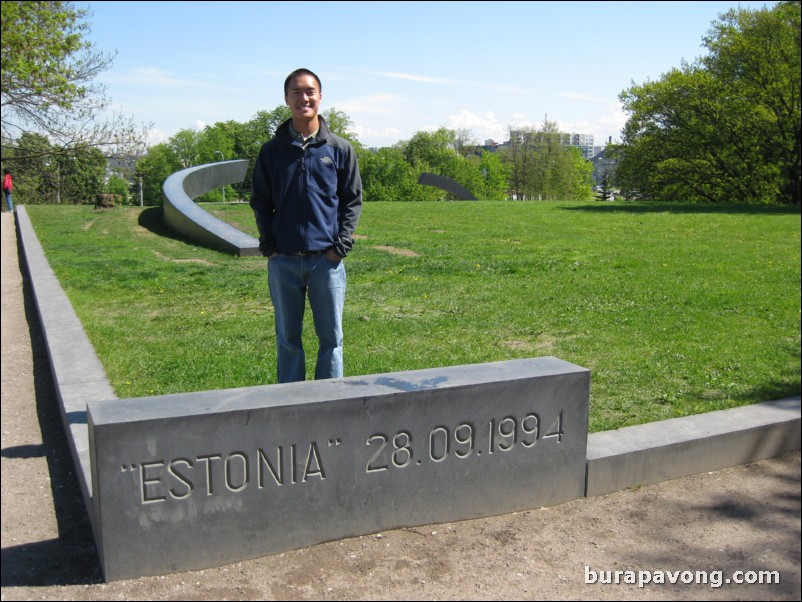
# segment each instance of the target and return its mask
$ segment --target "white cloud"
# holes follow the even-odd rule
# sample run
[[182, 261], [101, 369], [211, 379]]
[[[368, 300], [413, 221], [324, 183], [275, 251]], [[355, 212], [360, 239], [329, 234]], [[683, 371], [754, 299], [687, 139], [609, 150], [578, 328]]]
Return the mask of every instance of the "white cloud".
[[131, 72], [124, 74], [110, 74], [103, 76], [104, 81], [111, 83], [131, 85], [146, 86], [177, 87], [200, 87], [206, 84], [192, 80], [177, 78], [172, 73], [153, 67], [138, 67]]
[[402, 105], [407, 104], [407, 101], [400, 96], [388, 93], [380, 93], [360, 98], [355, 98], [341, 102], [336, 103], [333, 108], [344, 111], [350, 115], [357, 113], [365, 113], [391, 115], [396, 114], [400, 111]]
[[374, 72], [375, 75], [393, 79], [398, 79], [428, 83], [445, 84], [459, 83], [456, 81], [443, 78], [438, 78], [429, 76], [417, 75], [407, 73], [393, 72]]
[[512, 86], [502, 86], [492, 83], [478, 81], [464, 80], [458, 80], [422, 75], [398, 72], [366, 71], [364, 72], [381, 77], [441, 85], [460, 86], [464, 86], [478, 88], [500, 92], [523, 94], [531, 94], [529, 90]]
[[351, 132], [355, 134], [362, 144], [369, 147], [380, 147], [391, 146], [403, 138], [401, 130], [392, 127], [384, 128], [374, 128], [367, 126], [356, 124], [349, 128]]
[[522, 129], [527, 128], [537, 128], [541, 126], [543, 122], [537, 122], [533, 121], [524, 115], [519, 113], [512, 115], [509, 125], [514, 128]]
[[559, 93], [559, 96], [566, 98], [597, 103], [606, 103], [611, 102], [609, 98], [596, 97], [588, 95], [583, 93], [563, 91]]
[[490, 139], [500, 142], [508, 138], [508, 134], [506, 125], [501, 123], [495, 116], [492, 111], [488, 111], [484, 116], [477, 115], [467, 110], [463, 109], [458, 115], [449, 115], [447, 128], [452, 129], [463, 129], [470, 130], [478, 143], [484, 143], [485, 140]]
[[150, 146], [156, 145], [164, 142], [170, 137], [159, 129], [154, 128], [147, 131], [147, 145]]
[[610, 113], [600, 119], [600, 123], [604, 126], [606, 130], [614, 129], [617, 133], [622, 130], [628, 119], [628, 115], [621, 107], [620, 103], [616, 103], [610, 107]]

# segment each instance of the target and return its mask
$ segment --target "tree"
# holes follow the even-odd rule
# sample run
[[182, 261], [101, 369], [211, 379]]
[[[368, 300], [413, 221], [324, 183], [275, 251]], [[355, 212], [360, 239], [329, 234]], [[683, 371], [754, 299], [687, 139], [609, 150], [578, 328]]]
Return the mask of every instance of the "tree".
[[344, 112], [333, 107], [320, 113], [328, 125], [331, 132], [337, 135], [347, 139], [354, 145], [359, 145], [357, 138], [351, 133], [350, 128], [354, 125], [349, 116]]
[[539, 130], [529, 127], [518, 130], [510, 129], [510, 147], [500, 156], [509, 169], [510, 177], [509, 183], [516, 199], [560, 200], [589, 200], [592, 196], [591, 176], [592, 172], [592, 164], [585, 160], [578, 148], [563, 145], [564, 134], [558, 130], [556, 122], [545, 121]]
[[542, 200], [564, 199], [568, 197], [560, 193], [566, 186], [566, 179], [565, 168], [567, 161], [562, 144], [562, 137], [556, 122], [546, 120], [534, 137], [533, 150], [534, 177], [530, 179], [528, 191], [532, 197]]
[[162, 143], [150, 147], [147, 154], [136, 163], [136, 172], [141, 179], [143, 202], [148, 205], [163, 205], [164, 197], [162, 185], [170, 175], [182, 169], [179, 159], [172, 148], [168, 143]]
[[218, 122], [211, 126], [206, 126], [199, 134], [197, 141], [198, 160], [200, 164], [234, 159], [238, 138], [241, 138], [242, 125], [232, 121], [226, 122]]
[[711, 54], [701, 60], [705, 67], [719, 79], [734, 82], [738, 89], [745, 89], [749, 96], [748, 102], [755, 104], [768, 115], [761, 115], [758, 124], [767, 137], [762, 146], [765, 159], [779, 170], [779, 195], [794, 204], [800, 204], [800, 143], [802, 139], [802, 112], [800, 108], [802, 89], [802, 50], [800, 38], [800, 29], [802, 25], [802, 2], [780, 2], [773, 10], [740, 11], [730, 10], [714, 27], [704, 41]]
[[[180, 130], [166, 142], [172, 151], [179, 164], [179, 169], [185, 169], [202, 164], [200, 143], [202, 136], [200, 132], [188, 129]], [[206, 161], [211, 162], [216, 159], [207, 156]]]
[[119, 196], [123, 204], [127, 204], [130, 199], [130, 185], [126, 180], [118, 175], [112, 174], [107, 181], [105, 189], [106, 193], [113, 194]]
[[704, 42], [711, 54], [691, 64], [684, 63], [657, 81], [633, 86], [620, 94], [624, 108], [630, 115], [624, 129], [616, 181], [626, 194], [653, 200], [684, 200], [701, 202], [800, 203], [800, 95], [800, 2], [784, 2], [769, 10], [732, 10], [716, 21]]
[[453, 146], [456, 152], [463, 156], [467, 156], [473, 149], [477, 143], [471, 131], [465, 128], [461, 128], [454, 131], [454, 137]]
[[40, 134], [24, 133], [18, 143], [21, 155], [15, 162], [15, 187], [26, 203], [92, 203], [95, 195], [104, 191], [106, 171], [108, 161], [98, 149], [90, 149], [78, 155], [64, 155], [51, 152], [52, 147], [48, 140]]
[[89, 148], [86, 152], [75, 155], [59, 155], [54, 158], [58, 165], [56, 171], [58, 175], [59, 202], [76, 204], [85, 203], [93, 203], [96, 194], [101, 193], [105, 190], [106, 169], [108, 162], [106, 158], [98, 148]]
[[409, 141], [400, 143], [400, 147], [410, 165], [423, 171], [427, 171], [448, 177], [446, 166], [450, 163], [453, 158], [459, 156], [454, 147], [455, 136], [453, 131], [440, 127], [436, 132], [420, 131], [416, 132]]
[[365, 202], [384, 201], [413, 201], [436, 200], [440, 197], [439, 191], [429, 186], [421, 186], [416, 183], [421, 172], [410, 165], [400, 148], [381, 148], [377, 152], [365, 151], [358, 152], [358, 157], [364, 192], [364, 198]]
[[[476, 196], [481, 196], [484, 191], [484, 181], [478, 164], [473, 164], [455, 149], [461, 144], [455, 131], [444, 128], [440, 128], [434, 132], [422, 131], [416, 132], [410, 140], [399, 143], [398, 147], [415, 173], [416, 180], [423, 172], [429, 172], [449, 178], [468, 189]], [[444, 191], [437, 191], [439, 198], [444, 198]]]
[[529, 126], [515, 131], [510, 125], [509, 132], [510, 147], [503, 151], [502, 157], [510, 167], [510, 187], [513, 192], [513, 198], [522, 200], [526, 198], [532, 154], [531, 150], [532, 142], [534, 138], [535, 130]]
[[85, 10], [76, 10], [71, 2], [49, 1], [2, 2], [2, 161], [24, 159], [20, 140], [25, 133], [39, 133], [50, 141], [49, 154], [77, 154], [91, 148], [99, 148], [109, 153], [129, 153], [142, 146], [147, 127], [137, 128], [131, 120], [116, 114], [104, 121], [104, 115], [110, 103], [105, 94], [105, 88], [93, 80], [110, 66], [114, 56], [96, 52], [84, 36], [90, 28], [83, 20], [89, 12]]
[[54, 157], [51, 153], [51, 146], [47, 138], [40, 134], [30, 133], [23, 133], [18, 142], [20, 157], [14, 164], [14, 194], [23, 199], [28, 203], [35, 199], [45, 203], [53, 203], [57, 201], [57, 184], [56, 179], [57, 171], [54, 167]]
[[476, 196], [479, 198], [489, 200], [505, 200], [511, 171], [510, 166], [502, 162], [500, 155], [496, 152], [482, 151], [478, 159], [478, 170], [482, 174], [483, 184], [483, 191]]

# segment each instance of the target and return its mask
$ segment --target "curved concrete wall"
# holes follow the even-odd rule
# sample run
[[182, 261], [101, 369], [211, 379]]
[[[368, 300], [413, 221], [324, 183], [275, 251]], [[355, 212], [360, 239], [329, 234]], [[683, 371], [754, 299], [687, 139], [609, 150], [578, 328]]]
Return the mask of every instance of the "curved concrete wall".
[[435, 174], [429, 173], [422, 173], [419, 178], [418, 184], [423, 185], [428, 185], [440, 188], [453, 195], [459, 200], [476, 200], [476, 197], [466, 188], [449, 178]]
[[201, 165], [176, 172], [166, 179], [163, 185], [165, 195], [164, 214], [166, 223], [174, 229], [202, 245], [243, 256], [260, 256], [258, 240], [211, 215], [196, 204], [194, 199], [204, 193], [219, 187], [240, 182], [244, 179], [249, 160], [234, 160]]

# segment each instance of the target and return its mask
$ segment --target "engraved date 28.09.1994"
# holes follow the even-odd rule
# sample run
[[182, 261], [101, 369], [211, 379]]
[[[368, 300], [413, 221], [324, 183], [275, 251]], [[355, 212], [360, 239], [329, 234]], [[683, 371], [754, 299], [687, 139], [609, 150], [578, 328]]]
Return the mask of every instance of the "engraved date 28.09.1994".
[[550, 439], [561, 444], [564, 434], [562, 409], [547, 431], [543, 432], [541, 420], [537, 413], [529, 413], [522, 417], [506, 416], [500, 419], [492, 418], [480, 425], [470, 421], [465, 421], [452, 428], [442, 424], [431, 428], [422, 449], [409, 430], [402, 429], [393, 434], [375, 433], [367, 437], [366, 445], [372, 448], [373, 452], [366, 464], [366, 473], [374, 473], [421, 464], [426, 460], [437, 463], [443, 462], [450, 458], [465, 459], [470, 457], [508, 452], [518, 447], [533, 448], [540, 441]]

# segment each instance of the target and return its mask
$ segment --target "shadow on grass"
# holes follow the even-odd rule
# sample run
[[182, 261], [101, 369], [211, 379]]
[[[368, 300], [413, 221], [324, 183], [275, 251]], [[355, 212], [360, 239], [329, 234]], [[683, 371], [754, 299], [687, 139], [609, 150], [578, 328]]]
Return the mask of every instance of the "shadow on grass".
[[198, 246], [197, 241], [193, 240], [187, 236], [176, 231], [165, 223], [163, 207], [151, 207], [143, 210], [140, 214], [138, 220], [138, 225], [157, 236], [170, 239], [193, 246]]
[[592, 204], [572, 206], [562, 206], [558, 209], [569, 211], [581, 211], [593, 213], [621, 213], [644, 214], [659, 213], [682, 214], [716, 214], [769, 215], [792, 215], [800, 213], [800, 207], [796, 205], [773, 205], [769, 206], [757, 205], [719, 205], [709, 204], [641, 202], [623, 201], [615, 201], [611, 202], [597, 202]]
[[[212, 245], [202, 243], [197, 239], [181, 233], [177, 231], [165, 223], [163, 207], [152, 207], [143, 210], [140, 214], [138, 220], [138, 225], [153, 234], [160, 237], [172, 240], [197, 248], [202, 248], [221, 253], [230, 254]], [[244, 233], [246, 233], [244, 228], [241, 225], [230, 219], [222, 219], [226, 214], [221, 215], [210, 213], [214, 217], [218, 218]], [[233, 202], [226, 207], [234, 206]]]

